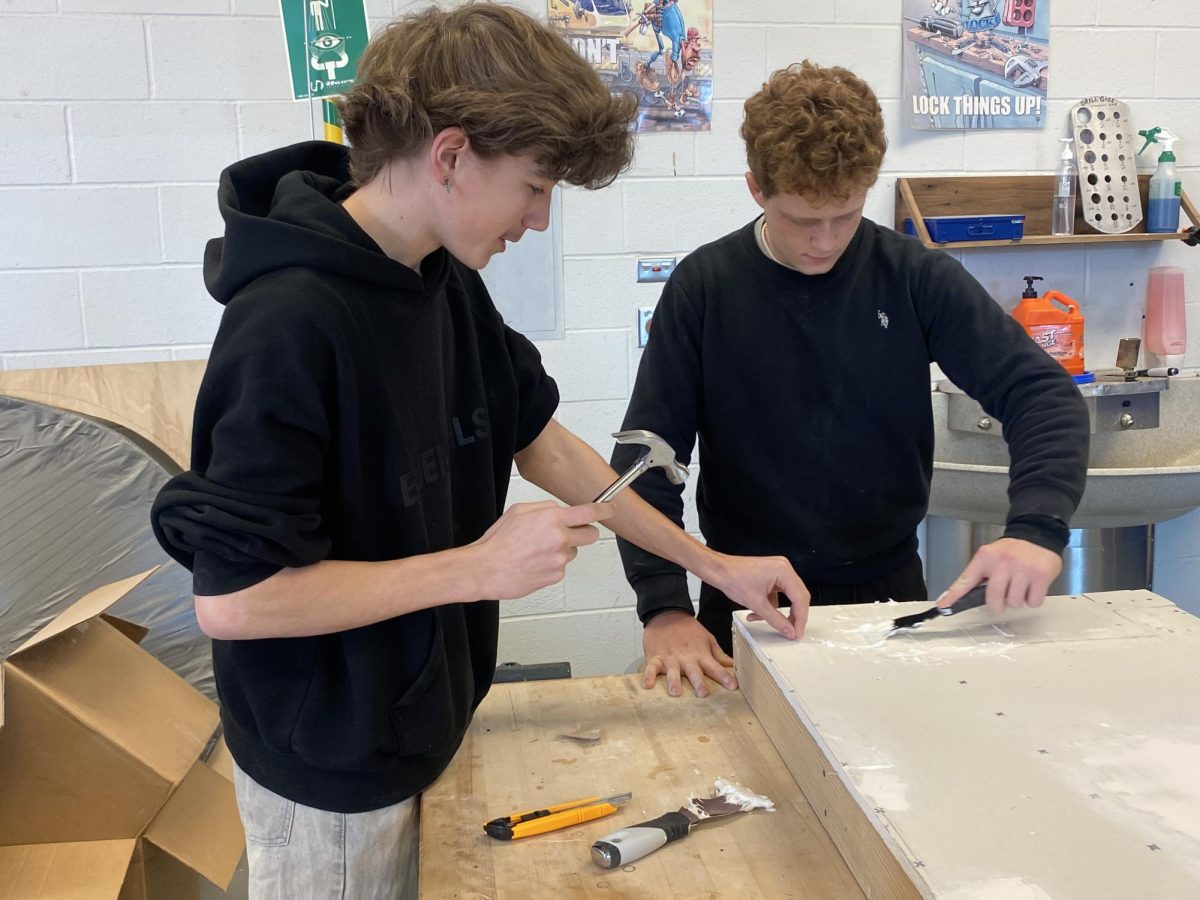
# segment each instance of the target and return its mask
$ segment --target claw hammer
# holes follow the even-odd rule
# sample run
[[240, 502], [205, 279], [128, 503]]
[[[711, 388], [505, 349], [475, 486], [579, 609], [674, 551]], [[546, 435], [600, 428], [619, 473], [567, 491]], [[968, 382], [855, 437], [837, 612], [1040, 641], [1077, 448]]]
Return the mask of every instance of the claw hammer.
[[669, 444], [655, 433], [640, 429], [615, 432], [612, 437], [620, 444], [643, 444], [647, 450], [615, 481], [592, 502], [605, 502], [610, 500], [637, 478], [651, 468], [658, 467], [663, 468], [667, 477], [673, 484], [683, 484], [689, 473], [689, 469], [677, 461], [673, 450]]

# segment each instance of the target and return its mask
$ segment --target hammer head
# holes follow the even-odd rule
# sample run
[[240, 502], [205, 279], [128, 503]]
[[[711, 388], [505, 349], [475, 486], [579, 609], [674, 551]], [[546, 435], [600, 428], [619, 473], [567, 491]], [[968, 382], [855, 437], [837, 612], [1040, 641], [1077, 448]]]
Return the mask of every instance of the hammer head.
[[683, 484], [688, 477], [689, 469], [677, 461], [672, 447], [655, 433], [641, 429], [614, 432], [613, 437], [620, 444], [640, 444], [648, 448], [641, 458], [648, 467], [659, 467], [663, 469], [668, 479], [675, 484]]

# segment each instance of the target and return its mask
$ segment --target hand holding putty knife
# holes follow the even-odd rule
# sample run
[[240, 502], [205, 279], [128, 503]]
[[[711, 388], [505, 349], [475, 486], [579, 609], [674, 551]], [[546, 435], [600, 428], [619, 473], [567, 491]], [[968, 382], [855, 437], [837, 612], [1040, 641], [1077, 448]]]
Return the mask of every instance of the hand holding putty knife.
[[895, 618], [889, 631], [884, 635], [885, 639], [902, 632], [914, 630], [931, 620], [952, 615], [986, 605], [986, 581], [975, 587], [952, 604], [945, 607], [935, 606], [924, 612]]

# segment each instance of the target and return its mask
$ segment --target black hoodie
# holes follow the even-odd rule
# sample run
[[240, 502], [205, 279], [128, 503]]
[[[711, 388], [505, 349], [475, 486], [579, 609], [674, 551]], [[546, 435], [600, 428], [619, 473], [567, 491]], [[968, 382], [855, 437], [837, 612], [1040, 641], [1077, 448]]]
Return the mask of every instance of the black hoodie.
[[[313, 141], [245, 160], [222, 173], [218, 196], [227, 234], [207, 244], [205, 284], [225, 309], [195, 408], [191, 470], [174, 478], [162, 489], [152, 512], [155, 534], [169, 554], [192, 570], [197, 595], [223, 595], [252, 585], [287, 567], [305, 566], [325, 559], [381, 561], [445, 550], [477, 540], [503, 510], [514, 455], [540, 434], [558, 404], [557, 390], [530, 341], [505, 326], [478, 275], [440, 249], [424, 258], [419, 273], [386, 256], [339, 204], [352, 193], [345, 148]], [[493, 678], [498, 624], [495, 601], [439, 606], [344, 632], [312, 637], [213, 642], [214, 665], [227, 743], [239, 765], [259, 784], [305, 805], [342, 812], [366, 811], [398, 802], [426, 788], [447, 765]]]
[[[681, 461], [689, 461], [698, 439], [701, 472], [696, 497], [701, 531], [711, 548], [736, 555], [784, 554], [804, 580], [820, 586], [856, 585], [879, 580], [912, 559], [917, 550], [916, 529], [928, 510], [934, 435], [929, 379], [930, 361], [980, 402], [987, 413], [1002, 422], [1011, 458], [1007, 534], [1061, 553], [1068, 539], [1067, 525], [1084, 492], [1088, 449], [1088, 415], [1082, 397], [1064, 368], [1037, 346], [954, 258], [864, 218], [843, 255], [826, 274], [806, 275], [774, 262], [758, 248], [754, 222], [688, 255], [664, 287], [623, 427], [652, 429], [672, 445]], [[664, 608], [692, 612], [684, 573], [679, 567], [621, 540], [617, 541], [644, 622]], [[654, 470], [638, 480], [638, 494], [677, 522], [683, 521], [680, 489]], [[617, 446], [612, 459], [618, 471], [631, 462], [627, 446]]]

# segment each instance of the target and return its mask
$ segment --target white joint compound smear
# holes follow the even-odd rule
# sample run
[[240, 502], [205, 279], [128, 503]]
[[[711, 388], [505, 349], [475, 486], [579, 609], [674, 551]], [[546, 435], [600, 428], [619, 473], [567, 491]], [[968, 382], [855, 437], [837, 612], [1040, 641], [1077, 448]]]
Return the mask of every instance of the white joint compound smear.
[[725, 799], [738, 805], [744, 811], [755, 809], [763, 809], [774, 812], [775, 806], [773, 801], [766, 796], [751, 792], [737, 784], [718, 777], [714, 784], [715, 790]]
[[909, 809], [907, 794], [907, 786], [889, 766], [868, 766], [860, 767], [846, 766], [847, 771], [860, 791], [870, 802], [873, 807], [888, 811], [904, 811]]
[[[848, 615], [832, 615], [832, 627], [819, 631], [814, 628], [811, 642], [836, 651], [859, 653], [866, 652], [883, 660], [942, 665], [961, 657], [996, 656], [1005, 657], [1019, 645], [1019, 635], [1006, 630], [1002, 623], [989, 623], [981, 629], [979, 619], [967, 620], [961, 628], [936, 620], [927, 624], [930, 628], [906, 630], [890, 638], [895, 622], [882, 607], [898, 605], [893, 599], [883, 603], [872, 604], [871, 609], [880, 608], [877, 620], [848, 627], [844, 624], [856, 618]], [[922, 640], [923, 637], [937, 637], [937, 640]]]
[[837, 628], [823, 637], [812, 637], [813, 642], [836, 651], [878, 655], [881, 660], [938, 665], [950, 663], [956, 658], [980, 656], [1008, 656], [1016, 646], [1015, 637], [994, 624], [988, 632], [997, 636], [994, 640], [980, 639], [970, 633], [956, 632], [951, 640], [925, 641], [911, 637], [912, 632], [904, 632], [894, 637], [888, 637], [894, 625], [891, 619], [860, 624], [852, 628]]
[[1200, 744], [1164, 737], [1125, 738], [1082, 749], [1078, 759], [1079, 770], [1088, 773], [1088, 779], [1107, 801], [1118, 808], [1151, 817], [1163, 826], [1200, 843]]
[[836, 629], [834, 633], [843, 639], [837, 640], [814, 638], [815, 641], [823, 646], [841, 650], [850, 650], [855, 651], [881, 648], [885, 646], [887, 633], [893, 628], [891, 620], [871, 623], [865, 623], [851, 629], [843, 628]]
[[862, 635], [867, 647], [874, 648], [884, 646], [887, 636], [892, 629], [893, 623], [889, 621], [880, 621], [882, 622], [864, 623], [853, 629], [855, 633]]

